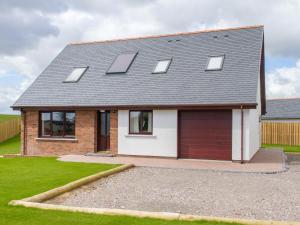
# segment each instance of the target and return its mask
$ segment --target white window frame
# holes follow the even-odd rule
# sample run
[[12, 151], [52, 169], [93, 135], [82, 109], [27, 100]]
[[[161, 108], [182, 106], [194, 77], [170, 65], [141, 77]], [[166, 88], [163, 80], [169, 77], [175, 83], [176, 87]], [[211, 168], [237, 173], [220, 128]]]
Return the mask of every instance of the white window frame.
[[[218, 71], [223, 69], [224, 62], [225, 58], [225, 54], [221, 55], [219, 55], [209, 56], [207, 62], [205, 71]], [[210, 60], [213, 58], [222, 58], [222, 61], [220, 67], [218, 68], [209, 69], [208, 66], [210, 62]]]
[[[160, 74], [167, 73], [168, 70], [172, 61], [172, 58], [167, 58], [169, 59], [162, 59], [158, 60], [152, 72], [154, 74]], [[156, 67], [158, 66], [159, 62], [161, 62], [162, 61], [168, 61], [168, 63], [164, 71], [155, 72]]]
[[[80, 67], [74, 67], [72, 71], [71, 72], [64, 81], [64, 83], [75, 83], [79, 81], [85, 73], [87, 71], [88, 67], [89, 66], [84, 66]], [[75, 70], [78, 69], [84, 69], [80, 76], [75, 80], [68, 80], [69, 76], [70, 77], [74, 70]]]

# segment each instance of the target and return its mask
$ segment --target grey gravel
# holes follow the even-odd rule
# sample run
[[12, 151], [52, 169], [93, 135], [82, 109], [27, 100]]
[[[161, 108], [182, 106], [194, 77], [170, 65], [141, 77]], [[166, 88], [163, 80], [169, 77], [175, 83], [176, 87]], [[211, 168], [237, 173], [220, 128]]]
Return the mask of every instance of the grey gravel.
[[137, 210], [171, 212], [179, 212], [189, 214], [195, 214], [207, 216], [219, 216], [255, 219], [300, 221], [300, 165], [290, 165], [290, 169], [286, 172], [277, 174], [258, 174], [203, 171], [199, 170], [175, 169], [137, 167], [95, 182], [60, 196], [48, 201], [48, 203], [72, 206], [109, 208], [132, 209]]

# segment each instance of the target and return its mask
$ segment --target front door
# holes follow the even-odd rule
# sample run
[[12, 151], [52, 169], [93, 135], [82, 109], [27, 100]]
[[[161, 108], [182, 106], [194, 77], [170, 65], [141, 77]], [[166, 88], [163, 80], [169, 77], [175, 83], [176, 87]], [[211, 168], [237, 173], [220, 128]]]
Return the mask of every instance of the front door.
[[100, 151], [105, 151], [110, 149], [110, 112], [108, 111], [98, 111], [98, 146], [97, 150]]

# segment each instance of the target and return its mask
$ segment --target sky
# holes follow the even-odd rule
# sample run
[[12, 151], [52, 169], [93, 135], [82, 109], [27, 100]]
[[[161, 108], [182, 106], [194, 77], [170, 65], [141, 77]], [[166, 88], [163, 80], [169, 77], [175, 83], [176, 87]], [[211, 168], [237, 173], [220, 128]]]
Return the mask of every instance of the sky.
[[0, 113], [16, 113], [9, 108], [20, 95], [49, 64], [54, 57], [70, 42], [101, 40], [139, 36], [222, 28], [256, 25], [265, 25], [266, 76], [266, 88], [267, 98], [300, 97], [300, 0], [253, 0], [249, 1], [233, 0], [134, 0], [127, 1], [78, 0], [0, 0]]

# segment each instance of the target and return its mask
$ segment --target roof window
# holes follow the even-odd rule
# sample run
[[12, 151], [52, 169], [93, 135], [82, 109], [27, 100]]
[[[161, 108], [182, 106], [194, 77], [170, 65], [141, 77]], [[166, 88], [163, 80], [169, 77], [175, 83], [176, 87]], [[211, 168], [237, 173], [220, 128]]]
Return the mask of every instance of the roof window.
[[137, 54], [138, 53], [124, 53], [126, 54], [121, 54], [117, 56], [110, 67], [106, 73], [108, 74], [121, 73], [126, 73], [128, 70], [133, 61]]
[[209, 58], [206, 70], [221, 70], [223, 66], [225, 56], [223, 55], [221, 56], [213, 56], [209, 57]]
[[78, 82], [79, 80], [86, 71], [88, 67], [76, 67], [78, 68], [74, 68], [73, 70], [68, 76], [64, 82]]
[[156, 66], [153, 72], [154, 73], [166, 73], [170, 65], [171, 61], [171, 59], [166, 59], [168, 60], [160, 60], [158, 61]]

